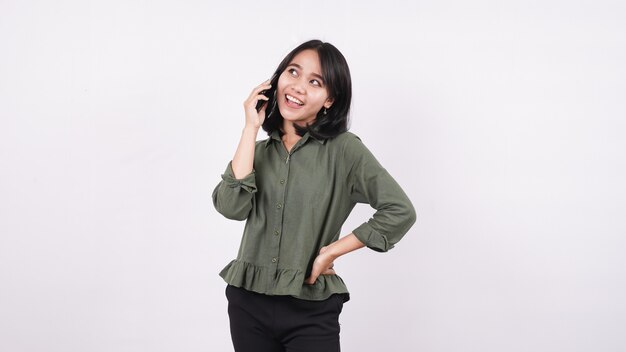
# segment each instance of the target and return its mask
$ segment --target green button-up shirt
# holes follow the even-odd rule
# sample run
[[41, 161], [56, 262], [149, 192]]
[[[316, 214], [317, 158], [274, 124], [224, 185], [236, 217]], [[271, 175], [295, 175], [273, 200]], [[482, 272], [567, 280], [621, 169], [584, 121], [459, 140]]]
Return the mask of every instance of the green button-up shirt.
[[313, 285], [304, 284], [304, 280], [310, 275], [313, 261], [322, 247], [338, 240], [342, 225], [357, 203], [369, 203], [376, 211], [373, 216], [353, 231], [357, 238], [372, 250], [387, 252], [405, 235], [417, 218], [414, 208], [404, 191], [354, 133], [346, 132], [328, 140], [318, 140], [306, 133], [288, 153], [277, 131], [267, 139], [256, 142], [253, 171], [242, 179], [235, 179], [230, 161], [212, 196], [216, 209], [228, 219], [247, 220], [237, 258], [229, 263], [219, 274], [229, 284], [267, 295], [289, 295], [306, 300], [324, 300], [334, 293], [348, 293], [347, 287], [338, 275], [320, 275]]

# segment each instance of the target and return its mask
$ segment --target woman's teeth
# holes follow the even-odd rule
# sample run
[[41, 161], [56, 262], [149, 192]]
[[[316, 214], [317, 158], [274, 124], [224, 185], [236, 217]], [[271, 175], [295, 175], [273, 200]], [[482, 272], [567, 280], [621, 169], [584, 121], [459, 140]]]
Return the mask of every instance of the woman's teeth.
[[292, 102], [302, 106], [304, 103], [294, 97], [291, 96], [287, 94], [286, 96], [287, 100], [291, 101]]

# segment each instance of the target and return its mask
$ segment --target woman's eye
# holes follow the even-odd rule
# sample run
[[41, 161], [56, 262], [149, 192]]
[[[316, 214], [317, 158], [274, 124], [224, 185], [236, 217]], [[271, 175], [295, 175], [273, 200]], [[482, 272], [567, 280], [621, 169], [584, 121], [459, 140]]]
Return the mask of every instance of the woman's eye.
[[312, 80], [311, 82], [312, 84], [317, 86], [321, 86], [321, 83], [317, 80]]
[[292, 68], [293, 69], [289, 69], [288, 71], [292, 76], [296, 76], [297, 74], [296, 70]]

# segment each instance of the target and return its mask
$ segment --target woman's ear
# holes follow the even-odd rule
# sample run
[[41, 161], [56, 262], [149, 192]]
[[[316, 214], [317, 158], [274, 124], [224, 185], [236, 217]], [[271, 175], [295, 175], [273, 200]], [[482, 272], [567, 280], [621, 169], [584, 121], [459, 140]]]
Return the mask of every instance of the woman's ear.
[[332, 105], [334, 103], [334, 99], [332, 98], [328, 98], [324, 104], [324, 107], [327, 109], [329, 109]]

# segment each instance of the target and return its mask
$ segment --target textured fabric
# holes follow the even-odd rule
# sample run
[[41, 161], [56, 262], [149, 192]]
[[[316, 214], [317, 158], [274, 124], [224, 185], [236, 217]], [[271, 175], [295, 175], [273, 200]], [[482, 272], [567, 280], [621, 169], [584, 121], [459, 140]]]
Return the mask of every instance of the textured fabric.
[[304, 284], [304, 280], [310, 275], [312, 264], [320, 249], [339, 238], [342, 225], [357, 203], [369, 203], [376, 211], [371, 218], [352, 231], [356, 237], [374, 251], [385, 252], [392, 248], [406, 233], [416, 220], [415, 210], [405, 193], [354, 133], [346, 132], [327, 140], [317, 140], [306, 133], [288, 153], [278, 133], [274, 132], [268, 139], [256, 142], [253, 171], [241, 179], [235, 179], [230, 161], [220, 181], [213, 193], [213, 202], [217, 210], [227, 218], [237, 220], [247, 220], [237, 258], [231, 262], [220, 272], [220, 276], [229, 284], [256, 292], [271, 295], [288, 295], [307, 300], [324, 300], [334, 293], [348, 293], [347, 287], [339, 275], [321, 275], [313, 285]]
[[228, 309], [232, 341], [236, 352], [340, 352], [340, 331], [339, 316], [342, 310], [344, 300], [341, 294], [333, 295], [324, 301], [308, 301], [286, 296], [269, 296], [228, 285], [226, 289], [226, 295], [228, 299]]

